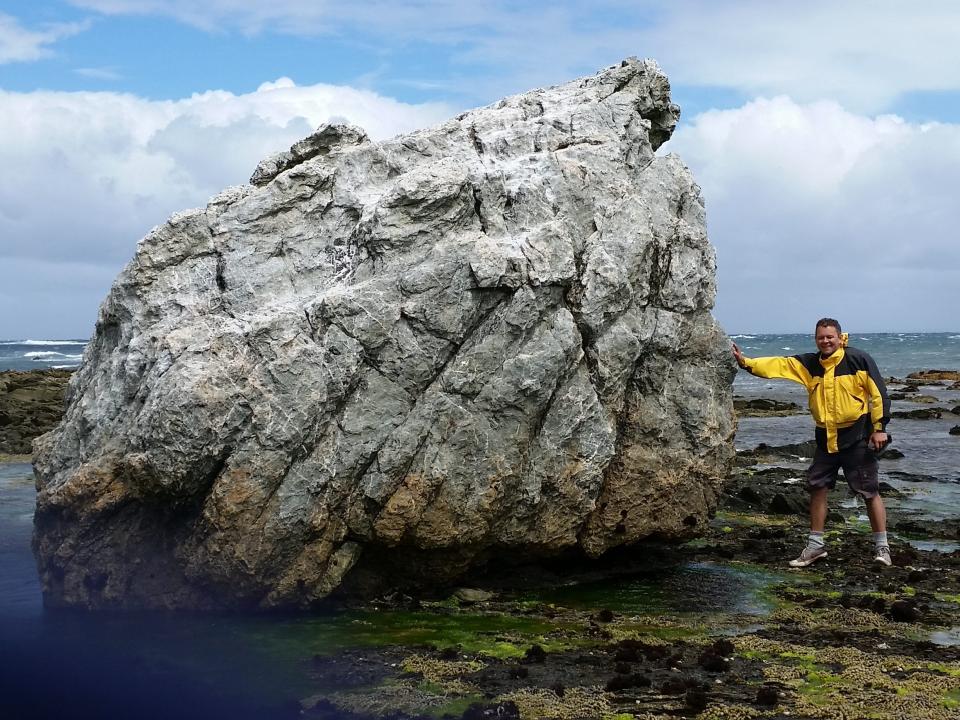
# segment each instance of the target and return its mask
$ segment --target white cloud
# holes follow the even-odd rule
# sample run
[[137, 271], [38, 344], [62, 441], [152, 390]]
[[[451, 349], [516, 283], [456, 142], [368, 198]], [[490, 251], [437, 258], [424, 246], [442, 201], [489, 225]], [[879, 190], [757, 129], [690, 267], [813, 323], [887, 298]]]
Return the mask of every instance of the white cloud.
[[[96, 279], [114, 275], [132, 255], [136, 241], [175, 210], [200, 206], [224, 187], [246, 182], [259, 160], [289, 146], [329, 119], [340, 118], [363, 127], [376, 139], [436, 123], [454, 112], [442, 104], [409, 105], [366, 91], [326, 85], [299, 87], [283, 78], [244, 96], [216, 90], [175, 101], [150, 101], [129, 94], [44, 92], [18, 93], [0, 91], [0, 165], [11, 171], [0, 174], [0, 287], [8, 294], [12, 288], [43, 287], [52, 295], [49, 305], [57, 306], [63, 284], [54, 280], [69, 263], [83, 263], [110, 269]], [[108, 288], [106, 283], [82, 303], [72, 301], [65, 312], [78, 326], [73, 332], [87, 332], [95, 317], [96, 307]], [[0, 336], [16, 336], [33, 330], [7, 327], [25, 316], [1, 313]], [[34, 263], [32, 276], [27, 278], [17, 269], [23, 262]], [[50, 266], [46, 275], [35, 268]]]
[[52, 51], [47, 47], [62, 39], [76, 34], [89, 28], [89, 23], [64, 23], [48, 25], [41, 30], [29, 30], [21, 26], [17, 19], [0, 11], [0, 64], [16, 62], [34, 61], [51, 55]]
[[960, 63], [960, 9], [954, 0], [930, 0], [906, 4], [899, 0], [811, 0], [801, 3], [771, 2], [767, 0], [739, 0], [735, 3], [719, 3], [705, 0], [669, 3], [662, 21], [638, 35], [645, 51], [661, 59], [675, 83], [734, 87], [750, 95], [787, 94], [798, 100], [834, 98], [849, 108], [865, 111], [881, 110], [901, 94], [910, 91], [960, 90], [960, 76], [955, 70]]
[[112, 81], [116, 81], [122, 79], [122, 75], [114, 68], [108, 67], [85, 67], [83, 68], [76, 68], [73, 72], [81, 76], [97, 80]]
[[848, 317], [850, 326], [864, 332], [893, 329], [957, 329], [956, 307], [960, 306], [960, 248], [953, 231], [960, 223], [955, 187], [960, 186], [960, 124], [910, 124], [895, 116], [868, 117], [847, 112], [834, 102], [801, 103], [782, 97], [753, 101], [736, 110], [706, 112], [681, 128], [665, 149], [678, 153], [692, 168], [706, 199], [709, 235], [718, 252], [718, 317], [731, 330], [804, 330], [819, 316]]
[[320, 2], [316, 0], [274, 0], [269, 3], [235, 0], [72, 0], [73, 4], [103, 13], [163, 15], [208, 31], [273, 32], [301, 35], [339, 34], [398, 50], [406, 43], [447, 47], [446, 85], [468, 70], [471, 81], [489, 97], [563, 80], [631, 55], [656, 57], [676, 84], [735, 89], [749, 96], [787, 94], [799, 100], [836, 99], [846, 107], [863, 112], [881, 111], [903, 94], [912, 91], [960, 91], [960, 42], [960, 11], [955, 0], [929, 0], [906, 4], [901, 0], [808, 0], [802, 3], [750, 0], [722, 3], [715, 0], [609, 0], [512, 3], [505, 0], [417, 0], [409, 2]]

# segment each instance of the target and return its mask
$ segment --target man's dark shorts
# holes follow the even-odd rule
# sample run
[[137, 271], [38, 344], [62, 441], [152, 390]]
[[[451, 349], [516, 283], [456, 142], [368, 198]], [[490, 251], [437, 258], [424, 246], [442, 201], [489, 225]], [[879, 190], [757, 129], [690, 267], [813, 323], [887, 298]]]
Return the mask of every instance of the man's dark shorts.
[[869, 448], [867, 438], [854, 445], [843, 449], [836, 453], [831, 454], [817, 447], [813, 460], [807, 471], [808, 490], [819, 488], [834, 488], [837, 480], [839, 468], [843, 467], [844, 475], [851, 490], [865, 498], [871, 498], [879, 495], [878, 464], [875, 452]]

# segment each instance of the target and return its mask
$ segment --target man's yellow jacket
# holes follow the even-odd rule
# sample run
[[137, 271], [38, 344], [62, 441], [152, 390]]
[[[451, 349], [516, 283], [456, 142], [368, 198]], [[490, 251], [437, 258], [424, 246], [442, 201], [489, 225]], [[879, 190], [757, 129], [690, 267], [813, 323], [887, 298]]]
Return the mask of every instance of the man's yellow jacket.
[[821, 358], [820, 353], [809, 353], [786, 357], [744, 358], [745, 368], [754, 375], [766, 378], [785, 378], [802, 384], [808, 391], [809, 409], [816, 424], [817, 445], [831, 454], [858, 442], [875, 431], [884, 431], [890, 416], [890, 402], [884, 382], [872, 357], [863, 351], [843, 346], [826, 358]]

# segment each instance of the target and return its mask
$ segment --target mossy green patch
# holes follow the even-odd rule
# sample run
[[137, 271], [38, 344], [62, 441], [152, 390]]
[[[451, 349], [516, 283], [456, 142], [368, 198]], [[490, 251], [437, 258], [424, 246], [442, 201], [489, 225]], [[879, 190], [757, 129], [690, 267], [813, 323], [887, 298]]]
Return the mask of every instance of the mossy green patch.
[[440, 613], [412, 612], [364, 613], [347, 626], [347, 637], [337, 638], [348, 646], [367, 645], [432, 645], [438, 648], [457, 648], [466, 653], [474, 653], [503, 658], [520, 656], [532, 644], [561, 646], [566, 631], [575, 629], [570, 623], [555, 622], [540, 618], [494, 613], [458, 612]]
[[446, 704], [428, 709], [425, 713], [428, 717], [439, 718], [461, 717], [470, 706], [475, 703], [484, 702], [485, 698], [479, 694], [471, 694], [452, 699]]
[[802, 694], [812, 703], [819, 706], [835, 703], [836, 699], [843, 691], [846, 684], [841, 676], [822, 670], [815, 670], [811, 669], [807, 674], [803, 682], [797, 689]]

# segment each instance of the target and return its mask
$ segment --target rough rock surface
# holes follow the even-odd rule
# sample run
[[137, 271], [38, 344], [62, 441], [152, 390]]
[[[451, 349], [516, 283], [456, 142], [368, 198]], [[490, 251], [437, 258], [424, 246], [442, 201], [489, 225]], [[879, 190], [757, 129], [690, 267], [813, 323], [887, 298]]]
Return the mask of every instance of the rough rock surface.
[[54, 428], [63, 415], [65, 390], [72, 371], [68, 370], [38, 370], [34, 371], [0, 371], [0, 454], [30, 454], [32, 440]]
[[733, 456], [732, 359], [725, 336], [712, 318], [715, 262], [698, 187], [678, 157], [654, 154], [678, 121], [667, 79], [654, 62], [632, 59], [589, 78], [512, 97], [426, 130], [374, 144], [356, 127], [328, 126], [257, 168], [251, 185], [227, 189], [202, 209], [180, 213], [145, 237], [101, 308], [94, 340], [69, 388], [65, 422], [35, 443], [39, 492], [34, 542], [47, 603], [96, 607], [306, 607], [335, 591], [452, 580], [476, 563], [578, 552], [592, 556], [652, 536], [684, 536], [699, 531], [712, 511]]

